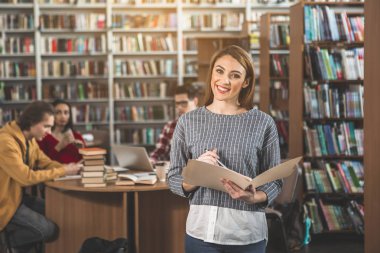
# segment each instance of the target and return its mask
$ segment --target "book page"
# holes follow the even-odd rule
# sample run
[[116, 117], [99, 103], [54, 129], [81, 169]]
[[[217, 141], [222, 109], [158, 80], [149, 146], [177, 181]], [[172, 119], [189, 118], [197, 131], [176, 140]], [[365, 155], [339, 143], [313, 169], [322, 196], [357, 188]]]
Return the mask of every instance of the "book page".
[[182, 174], [185, 183], [214, 189], [222, 191], [226, 191], [223, 185], [220, 180], [223, 178], [233, 181], [236, 184], [243, 189], [247, 189], [250, 184], [255, 188], [256, 188], [266, 183], [289, 176], [295, 170], [298, 163], [303, 157], [298, 157], [287, 161], [264, 172], [253, 179], [226, 168], [219, 166], [213, 165], [203, 162], [196, 160], [189, 160], [187, 165], [184, 169]]

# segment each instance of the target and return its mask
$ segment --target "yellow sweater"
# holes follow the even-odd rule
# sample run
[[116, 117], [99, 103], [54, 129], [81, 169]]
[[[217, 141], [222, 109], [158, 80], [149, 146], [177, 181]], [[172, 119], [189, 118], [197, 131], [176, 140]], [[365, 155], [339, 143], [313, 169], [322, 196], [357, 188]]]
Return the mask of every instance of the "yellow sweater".
[[[41, 151], [35, 139], [29, 140], [29, 162], [28, 166], [23, 163], [26, 156], [26, 140], [21, 130], [15, 121], [13, 121], [6, 124], [0, 131], [0, 231], [4, 229], [13, 216], [21, 202], [22, 198], [22, 187], [36, 184], [56, 178], [65, 174], [65, 171], [62, 164], [51, 160]], [[42, 169], [35, 171], [31, 168], [38, 168]]]

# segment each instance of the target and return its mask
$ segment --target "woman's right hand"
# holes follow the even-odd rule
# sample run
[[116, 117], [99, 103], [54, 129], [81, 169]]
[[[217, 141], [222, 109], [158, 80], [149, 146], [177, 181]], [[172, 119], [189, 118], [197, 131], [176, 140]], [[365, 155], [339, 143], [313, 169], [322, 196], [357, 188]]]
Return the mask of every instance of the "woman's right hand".
[[208, 150], [197, 158], [198, 161], [200, 161], [208, 163], [214, 165], [218, 165], [217, 160], [220, 157], [217, 154], [217, 150], [216, 148], [210, 151]]
[[64, 133], [62, 138], [56, 146], [55, 148], [58, 152], [65, 148], [67, 146], [72, 143], [74, 143], [75, 139], [72, 131], [69, 129]]

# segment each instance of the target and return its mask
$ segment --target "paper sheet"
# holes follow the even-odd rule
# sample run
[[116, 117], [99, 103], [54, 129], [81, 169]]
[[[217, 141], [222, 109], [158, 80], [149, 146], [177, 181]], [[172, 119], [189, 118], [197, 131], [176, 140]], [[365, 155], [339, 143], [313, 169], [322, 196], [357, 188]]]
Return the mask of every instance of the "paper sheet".
[[264, 184], [272, 181], [290, 176], [295, 169], [297, 164], [301, 161], [302, 157], [298, 157], [280, 164], [270, 169], [252, 179], [229, 169], [219, 166], [213, 165], [203, 162], [196, 160], [189, 160], [187, 165], [184, 169], [182, 174], [185, 183], [191, 184], [193, 185], [206, 187], [222, 191], [226, 191], [223, 185], [220, 180], [223, 178], [228, 179], [232, 181], [236, 184], [243, 189], [246, 189], [250, 184], [255, 188]]

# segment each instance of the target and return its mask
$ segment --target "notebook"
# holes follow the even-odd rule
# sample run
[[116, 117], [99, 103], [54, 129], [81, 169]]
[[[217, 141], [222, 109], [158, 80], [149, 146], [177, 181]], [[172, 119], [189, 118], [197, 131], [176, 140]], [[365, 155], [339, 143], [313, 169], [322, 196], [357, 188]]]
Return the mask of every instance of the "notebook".
[[145, 148], [125, 145], [115, 145], [113, 146], [112, 147], [112, 151], [115, 156], [119, 166], [122, 167], [134, 170], [137, 170], [153, 172], [153, 168], [152, 164], [151, 164], [147, 153]]

